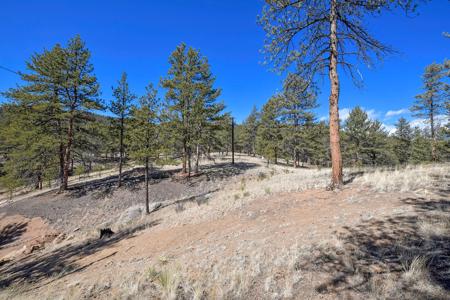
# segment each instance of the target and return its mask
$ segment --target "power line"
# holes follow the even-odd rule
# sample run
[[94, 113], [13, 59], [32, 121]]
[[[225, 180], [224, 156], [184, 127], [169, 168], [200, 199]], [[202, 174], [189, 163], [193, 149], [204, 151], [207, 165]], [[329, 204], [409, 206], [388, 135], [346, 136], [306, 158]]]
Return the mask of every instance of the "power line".
[[13, 70], [8, 68], [1, 65], [0, 64], [0, 69], [2, 69], [15, 74], [17, 75], [21, 75], [20, 72], [17, 72]]

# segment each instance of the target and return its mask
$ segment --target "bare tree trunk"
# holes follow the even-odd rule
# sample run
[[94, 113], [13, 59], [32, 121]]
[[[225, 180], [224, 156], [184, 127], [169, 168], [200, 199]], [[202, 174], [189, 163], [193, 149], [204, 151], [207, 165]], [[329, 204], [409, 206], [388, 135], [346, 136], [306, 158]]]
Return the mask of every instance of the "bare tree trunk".
[[231, 125], [231, 141], [232, 157], [232, 163], [234, 166], [235, 161], [234, 154], [235, 150], [234, 139], [234, 118], [232, 118], [231, 121], [232, 122]]
[[191, 175], [192, 168], [191, 165], [191, 153], [192, 155], [191, 151], [192, 152], [190, 147], [188, 147], [188, 177], [192, 176]]
[[433, 114], [434, 109], [433, 105], [433, 101], [431, 101], [431, 105], [430, 122], [430, 127], [432, 142], [432, 159], [433, 161], [437, 161], [436, 144], [436, 139], [434, 121], [434, 112]]
[[295, 168], [297, 168], [297, 153], [294, 149], [294, 152], [292, 156], [292, 166]]
[[122, 183], [122, 176], [123, 158], [123, 151], [124, 153], [123, 144], [124, 126], [124, 118], [122, 115], [121, 119], [120, 130], [120, 149], [119, 166], [119, 170], [118, 183], [118, 187], [121, 187]]
[[196, 148], [196, 158], [195, 169], [195, 173], [198, 173], [199, 171], [199, 165], [200, 153], [199, 146], [197, 143]]
[[185, 174], [187, 173], [187, 149], [186, 140], [187, 139], [183, 138], [183, 146], [182, 163], [182, 173]]
[[146, 193], [145, 197], [146, 205], [146, 213], [148, 214], [150, 213], [149, 206], [149, 160], [147, 156], [145, 159], [145, 181]]
[[330, 56], [329, 75], [331, 90], [329, 101], [330, 109], [329, 107], [330, 133], [330, 145], [332, 169], [331, 188], [338, 188], [343, 184], [342, 164], [342, 160], [340, 146], [339, 117], [339, 110], [338, 106], [339, 96], [339, 81], [337, 68], [338, 50], [337, 21], [336, 0], [331, 0], [330, 19], [330, 43], [331, 47]]
[[63, 181], [60, 189], [63, 190], [67, 190], [68, 186], [68, 182], [69, 172], [71, 160], [71, 149], [73, 142], [73, 133], [74, 121], [73, 116], [72, 116], [69, 121], [69, 126], [67, 136], [68, 139], [66, 147], [64, 152], [64, 156], [63, 177]]
[[37, 176], [37, 181], [35, 185], [35, 189], [42, 189], [40, 188], [41, 186], [41, 176], [39, 173]]
[[65, 152], [63, 143], [61, 141], [59, 148], [59, 174], [60, 186], [62, 186], [64, 181], [64, 152]]

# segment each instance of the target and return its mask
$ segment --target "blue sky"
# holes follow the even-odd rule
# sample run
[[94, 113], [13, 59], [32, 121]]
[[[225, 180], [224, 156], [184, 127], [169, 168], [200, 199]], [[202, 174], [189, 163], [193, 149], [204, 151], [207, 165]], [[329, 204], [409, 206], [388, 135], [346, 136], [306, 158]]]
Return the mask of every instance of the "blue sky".
[[[134, 1], [96, 1], [38, 0], [32, 1], [2, 0], [0, 15], [0, 35], [2, 39], [0, 50], [0, 65], [16, 70], [24, 70], [26, 61], [33, 52], [39, 52], [59, 42], [65, 44], [68, 39], [79, 33], [91, 51], [96, 74], [102, 87], [102, 97], [108, 102], [111, 98], [111, 86], [115, 85], [123, 70], [128, 73], [131, 88], [138, 95], [143, 93], [145, 85], [151, 82], [157, 84], [168, 69], [167, 57], [181, 41], [199, 49], [209, 60], [217, 80], [217, 86], [223, 89], [222, 99], [238, 121], [244, 119], [254, 104], [260, 107], [280, 88], [283, 77], [271, 72], [267, 66], [260, 65], [263, 58], [259, 52], [263, 44], [264, 32], [255, 22], [263, 4], [263, 0], [230, 0], [226, 1], [210, 0]], [[433, 62], [441, 62], [446, 58], [450, 58], [450, 39], [442, 37], [442, 32], [450, 30], [450, 2], [446, 0], [438, 0], [419, 6], [419, 16], [409, 17], [398, 11], [366, 20], [370, 31], [382, 41], [394, 47], [400, 53], [387, 58], [372, 71], [361, 65], [361, 71], [366, 85], [361, 89], [356, 88], [345, 74], [341, 74], [341, 94], [340, 105], [344, 119], [349, 109], [357, 105], [364, 107], [370, 115], [379, 119], [389, 127], [401, 116], [411, 119], [407, 109], [411, 105], [415, 95], [421, 92], [421, 75], [425, 66]], [[320, 84], [319, 107], [316, 111], [318, 118], [327, 117], [328, 88], [327, 77]], [[14, 86], [20, 81], [16, 75], [0, 69], [0, 91]]]

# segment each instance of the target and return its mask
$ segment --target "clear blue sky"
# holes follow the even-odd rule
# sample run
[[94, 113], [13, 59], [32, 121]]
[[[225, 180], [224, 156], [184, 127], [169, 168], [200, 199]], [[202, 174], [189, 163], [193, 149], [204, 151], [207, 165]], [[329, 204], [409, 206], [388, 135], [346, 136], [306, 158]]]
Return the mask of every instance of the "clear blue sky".
[[[239, 122], [248, 114], [254, 104], [261, 107], [270, 96], [280, 88], [282, 77], [269, 71], [268, 67], [259, 64], [263, 59], [259, 51], [263, 44], [264, 32], [255, 22], [263, 4], [263, 0], [232, 0], [112, 1], [98, 1], [38, 0], [32, 1], [2, 0], [0, 14], [0, 35], [2, 39], [0, 50], [0, 65], [16, 70], [25, 70], [25, 62], [33, 52], [39, 52], [59, 42], [65, 44], [68, 39], [79, 33], [91, 51], [96, 74], [101, 84], [103, 99], [111, 99], [111, 88], [120, 77], [122, 71], [128, 72], [131, 88], [138, 94], [143, 93], [144, 86], [150, 82], [158, 83], [160, 78], [166, 74], [168, 67], [167, 58], [181, 41], [201, 50], [202, 54], [208, 57], [217, 80], [217, 86], [223, 89], [222, 99]], [[418, 16], [411, 18], [400, 12], [394, 12], [375, 19], [368, 19], [368, 27], [379, 39], [392, 46], [401, 53], [390, 57], [374, 70], [360, 69], [366, 82], [363, 89], [355, 88], [345, 74], [341, 75], [342, 82], [340, 106], [344, 115], [346, 109], [359, 105], [388, 125], [394, 123], [400, 115], [410, 118], [407, 112], [386, 118], [386, 112], [408, 108], [421, 87], [421, 75], [425, 66], [433, 62], [441, 62], [446, 58], [450, 58], [450, 39], [442, 37], [442, 31], [450, 31], [450, 2], [446, 0], [437, 0], [420, 6]], [[327, 116], [328, 87], [326, 77], [322, 84], [317, 113], [318, 118]], [[18, 76], [0, 69], [0, 90], [2, 91], [19, 83]]]

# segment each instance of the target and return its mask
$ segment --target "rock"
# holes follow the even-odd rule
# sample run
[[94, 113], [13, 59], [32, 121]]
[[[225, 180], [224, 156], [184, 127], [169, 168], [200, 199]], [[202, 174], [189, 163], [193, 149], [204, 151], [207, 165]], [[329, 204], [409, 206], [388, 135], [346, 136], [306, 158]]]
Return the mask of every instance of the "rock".
[[132, 222], [133, 221], [140, 219], [145, 211], [144, 207], [140, 205], [135, 205], [137, 206], [132, 206], [127, 209], [123, 212], [120, 215], [116, 223], [118, 226], [127, 224]]

